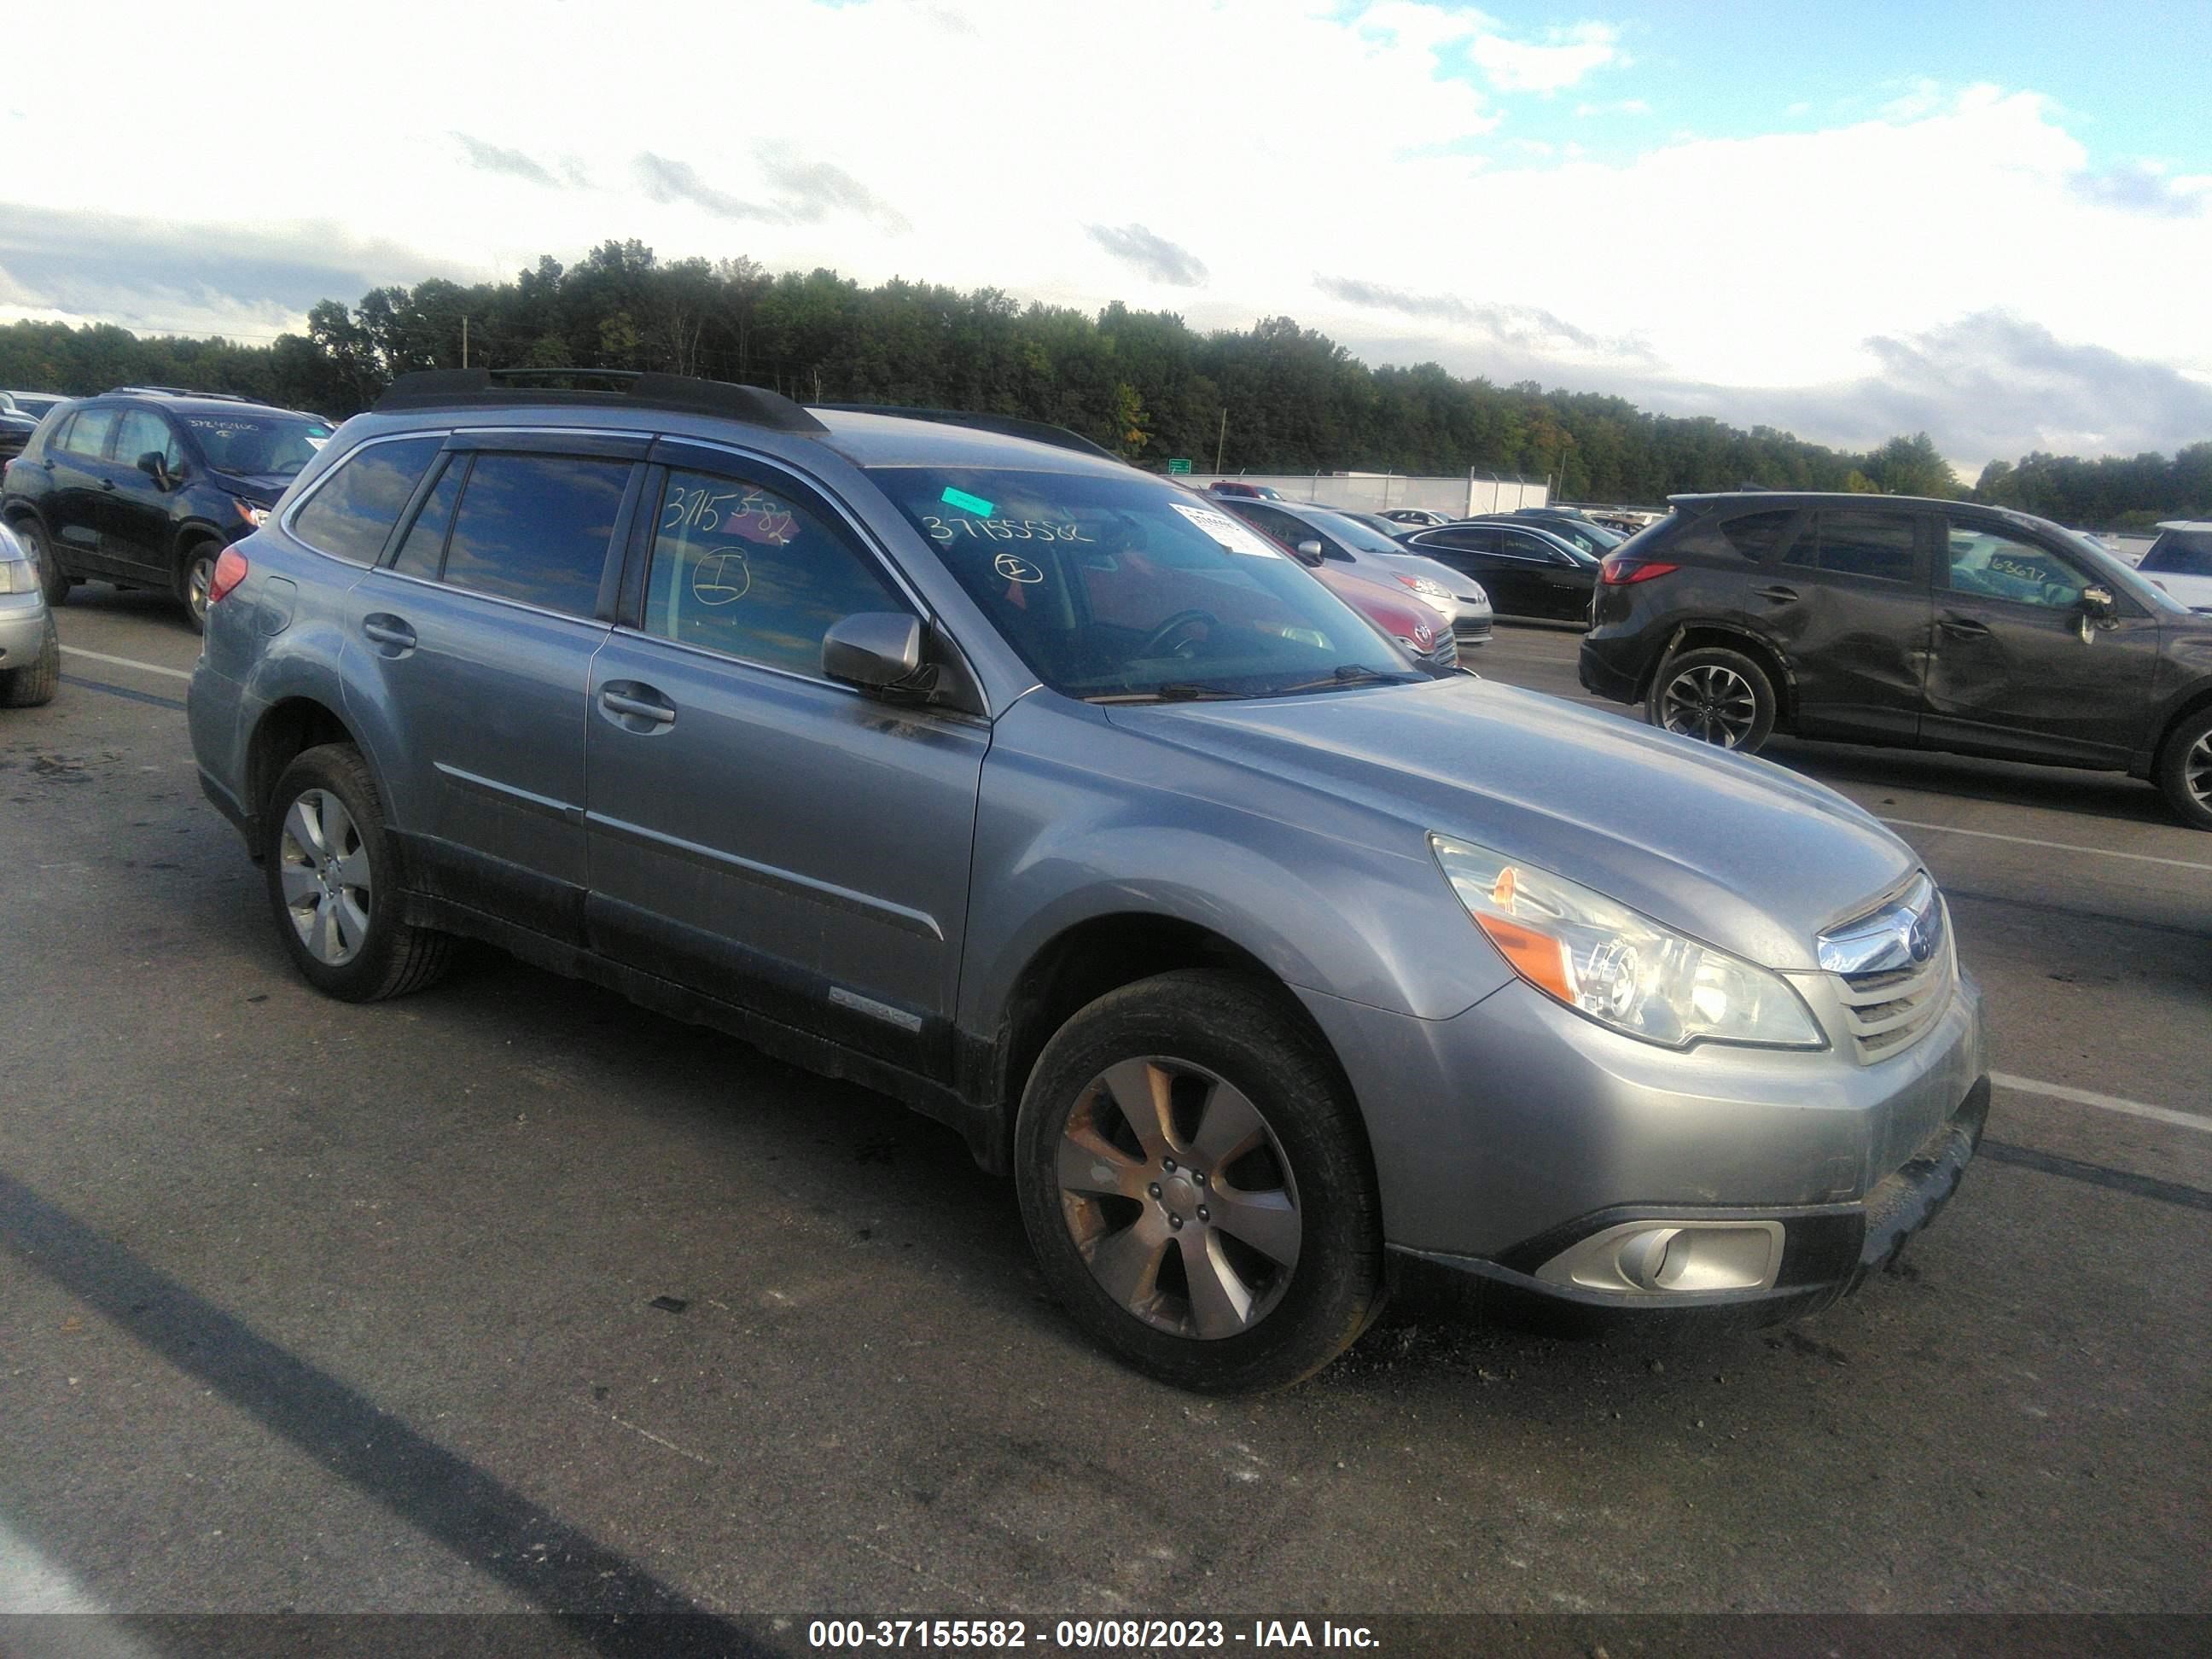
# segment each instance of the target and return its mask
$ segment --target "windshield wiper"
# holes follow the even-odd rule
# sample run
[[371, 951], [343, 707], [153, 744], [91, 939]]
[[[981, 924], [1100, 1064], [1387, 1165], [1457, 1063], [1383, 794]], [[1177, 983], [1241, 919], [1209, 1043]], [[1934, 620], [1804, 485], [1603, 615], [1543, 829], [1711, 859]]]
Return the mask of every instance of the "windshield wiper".
[[1169, 683], [1148, 690], [1101, 694], [1087, 696], [1083, 700], [1093, 703], [1115, 703], [1228, 700], [1240, 699], [1252, 694], [1224, 690], [1193, 683]]
[[1401, 684], [1415, 683], [1415, 678], [1408, 675], [1387, 673], [1358, 664], [1345, 664], [1336, 666], [1329, 678], [1305, 682], [1283, 689], [1283, 695], [1311, 690], [1340, 689], [1360, 685], [1378, 684]]

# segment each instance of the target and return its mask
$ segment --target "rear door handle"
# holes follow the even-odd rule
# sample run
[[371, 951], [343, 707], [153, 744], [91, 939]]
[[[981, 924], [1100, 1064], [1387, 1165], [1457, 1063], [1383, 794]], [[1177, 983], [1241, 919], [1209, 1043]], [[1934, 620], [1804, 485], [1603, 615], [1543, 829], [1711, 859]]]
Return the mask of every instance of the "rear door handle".
[[100, 489], [105, 492], [112, 492], [117, 487], [112, 479], [103, 478], [100, 483]]
[[1986, 625], [1972, 619], [1947, 613], [1939, 619], [1939, 625], [1946, 633], [1957, 639], [1966, 640], [1989, 637], [1991, 631]]
[[631, 731], [644, 729], [627, 723], [640, 720], [651, 728], [664, 728], [672, 724], [678, 716], [675, 706], [653, 687], [634, 682], [612, 682], [602, 688], [599, 700], [602, 709]]
[[392, 647], [398, 651], [410, 650], [417, 644], [417, 637], [414, 630], [400, 617], [386, 613], [372, 613], [362, 619], [362, 630], [366, 638], [378, 644]]
[[1800, 596], [1796, 589], [1784, 585], [1774, 585], [1755, 590], [1756, 596], [1777, 603], [1786, 603], [1796, 601]]

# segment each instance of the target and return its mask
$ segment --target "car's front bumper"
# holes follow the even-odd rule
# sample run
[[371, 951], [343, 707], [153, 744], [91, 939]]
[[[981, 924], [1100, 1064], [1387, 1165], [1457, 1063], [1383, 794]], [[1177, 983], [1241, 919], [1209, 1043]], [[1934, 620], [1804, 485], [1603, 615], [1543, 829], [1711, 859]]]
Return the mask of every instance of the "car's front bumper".
[[47, 613], [42, 597], [35, 592], [0, 594], [0, 672], [34, 665], [44, 647]]
[[[1301, 995], [1341, 1062], [1359, 1100], [1380, 1186], [1386, 1237], [1401, 1269], [1437, 1269], [1558, 1303], [1635, 1315], [1706, 1305], [1769, 1319], [1840, 1294], [1864, 1272], [1860, 1253], [1903, 1214], [1909, 1231], [1930, 1216], [1978, 1137], [1988, 1073], [1978, 989], [1961, 975], [1943, 1010], [1907, 1048], [1863, 1064], [1838, 1030], [1823, 1051], [1759, 1049], [1707, 1043], [1682, 1053], [1635, 1041], [1582, 1017], [1516, 980], [1452, 1019], [1426, 1021], [1308, 992]], [[1720, 1289], [1592, 1287], [1558, 1270], [1560, 1260], [1594, 1236], [1647, 1217], [1686, 1227], [1764, 1229], [1776, 1245], [1766, 1273]]]

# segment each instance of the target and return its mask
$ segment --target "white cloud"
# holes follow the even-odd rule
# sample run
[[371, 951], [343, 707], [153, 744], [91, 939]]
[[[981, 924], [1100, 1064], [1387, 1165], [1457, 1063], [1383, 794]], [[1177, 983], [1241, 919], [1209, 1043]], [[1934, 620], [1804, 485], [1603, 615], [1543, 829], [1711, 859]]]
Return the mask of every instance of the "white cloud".
[[[268, 332], [321, 296], [355, 301], [372, 283], [498, 277], [611, 238], [639, 237], [666, 258], [747, 254], [777, 270], [829, 265], [866, 283], [901, 276], [1091, 307], [1115, 298], [1175, 307], [1201, 328], [1286, 312], [1364, 348], [1510, 379], [1530, 374], [1623, 392], [1857, 386], [1892, 372], [1868, 342], [1919, 340], [1988, 313], [2186, 376], [2212, 374], [2212, 321], [2193, 277], [2212, 265], [2204, 179], [2141, 167], [2096, 166], [2053, 104], [2025, 92], [1885, 86], [1886, 112], [1846, 124], [1728, 140], [1654, 135], [1642, 155], [1601, 164], [1551, 128], [1524, 133], [1501, 116], [1624, 62], [1616, 28], [1595, 22], [1524, 41], [1480, 12], [1403, 0], [1352, 10], [1334, 0], [959, 0], [957, 12], [902, 0], [753, 0], [744, 9], [663, 0], [653, 40], [678, 44], [636, 75], [605, 72], [607, 44], [635, 33], [630, 12], [586, 1], [530, 11], [380, 0], [379, 39], [440, 40], [407, 62], [403, 98], [380, 76], [335, 72], [362, 58], [359, 16], [343, 9], [238, 0], [221, 39], [173, 29], [173, 4], [120, 3], [48, 11], [40, 50], [54, 61], [101, 62], [110, 108], [155, 107], [173, 86], [234, 80], [234, 39], [261, 39], [250, 125], [223, 150], [218, 123], [188, 166], [149, 168], [137, 122], [86, 123], [65, 82], [18, 81], [0, 115], [0, 154], [33, 155], [68, 131], [69, 167], [16, 167], [0, 178], [0, 308]], [[2004, 354], [1983, 354], [1977, 392], [2027, 441], [2039, 429], [2036, 385]], [[112, 38], [161, 32], [159, 61], [116, 58]], [[1441, 302], [1417, 313], [1358, 302], [1384, 292]], [[1517, 334], [1498, 319], [1557, 319], [1574, 334]], [[2067, 430], [2119, 430], [2079, 410]], [[1587, 237], [1517, 234], [1567, 225]]]

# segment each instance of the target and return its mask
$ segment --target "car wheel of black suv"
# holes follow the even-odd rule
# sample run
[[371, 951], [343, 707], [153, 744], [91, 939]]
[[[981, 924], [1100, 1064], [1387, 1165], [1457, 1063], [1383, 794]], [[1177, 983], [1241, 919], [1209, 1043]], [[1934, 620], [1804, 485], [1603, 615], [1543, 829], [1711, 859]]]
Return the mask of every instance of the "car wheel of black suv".
[[352, 745], [335, 744], [307, 749], [286, 767], [270, 796], [265, 830], [265, 877], [281, 935], [298, 969], [316, 989], [341, 1000], [370, 1002], [411, 992], [434, 981], [448, 965], [451, 937], [404, 921], [392, 842], [384, 828], [380, 799], [366, 764]]
[[1748, 656], [1724, 647], [1704, 647], [1670, 655], [1655, 676], [1645, 701], [1650, 723], [1673, 732], [1748, 754], [1757, 752], [1771, 734], [1777, 714], [1777, 691], [1764, 669]]
[[27, 516], [10, 521], [10, 526], [22, 543], [40, 575], [46, 602], [50, 610], [64, 604], [72, 584], [43, 525], [37, 519]]
[[2172, 810], [2184, 822], [2199, 830], [2212, 830], [2212, 708], [2208, 708], [2183, 720], [2168, 738], [2160, 753], [2157, 779]]
[[196, 633], [204, 633], [207, 607], [215, 568], [223, 549], [218, 542], [203, 541], [187, 549], [179, 562], [174, 593], [184, 609], [188, 623]]
[[1050, 1287], [1080, 1326], [1137, 1370], [1177, 1386], [1212, 1393], [1285, 1387], [1316, 1372], [1353, 1341], [1379, 1310], [1384, 1292], [1379, 1203], [1367, 1151], [1335, 1069], [1309, 1034], [1258, 986], [1218, 973], [1182, 970], [1115, 990], [1078, 1012], [1045, 1046], [1026, 1088], [1016, 1128], [1016, 1180], [1025, 1225]]

